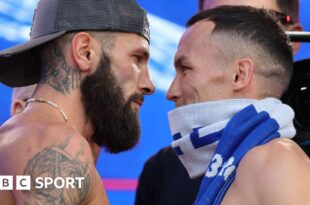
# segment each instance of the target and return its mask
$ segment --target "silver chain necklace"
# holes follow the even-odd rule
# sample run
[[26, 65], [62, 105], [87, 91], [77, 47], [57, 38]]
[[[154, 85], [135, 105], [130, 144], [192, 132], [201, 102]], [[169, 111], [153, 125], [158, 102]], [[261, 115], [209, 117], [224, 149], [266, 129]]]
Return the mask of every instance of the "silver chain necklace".
[[25, 107], [30, 103], [36, 102], [41, 103], [46, 103], [51, 106], [57, 109], [61, 114], [65, 121], [66, 123], [68, 120], [68, 118], [66, 113], [60, 108], [59, 107], [57, 104], [51, 101], [42, 99], [42, 98], [39, 99], [31, 98], [27, 100], [26, 103]]

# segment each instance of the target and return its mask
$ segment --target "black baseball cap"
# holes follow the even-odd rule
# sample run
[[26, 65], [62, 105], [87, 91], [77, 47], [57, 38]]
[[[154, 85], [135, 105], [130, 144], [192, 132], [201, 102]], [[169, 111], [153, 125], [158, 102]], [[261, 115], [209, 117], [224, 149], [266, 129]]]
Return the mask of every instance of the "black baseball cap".
[[70, 31], [111, 31], [131, 33], [135, 33], [145, 38], [149, 43], [150, 38], [149, 31], [149, 25], [146, 13], [134, 0], [40, 0], [35, 11], [30, 36], [30, 40], [14, 47], [9, 48], [0, 52], [0, 82], [11, 87], [16, 87], [25, 86], [38, 83], [40, 76], [40, 62], [34, 54], [34, 48], [44, 44], [61, 36]]

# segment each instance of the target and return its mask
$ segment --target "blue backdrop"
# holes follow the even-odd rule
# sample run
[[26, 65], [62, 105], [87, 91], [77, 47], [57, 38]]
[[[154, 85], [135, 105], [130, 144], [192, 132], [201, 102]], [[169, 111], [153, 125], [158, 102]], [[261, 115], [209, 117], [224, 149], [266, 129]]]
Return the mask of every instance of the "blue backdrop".
[[[114, 155], [102, 152], [99, 159], [97, 167], [103, 179], [108, 192], [108, 196], [112, 205], [120, 204], [121, 205], [133, 204], [136, 181], [145, 161], [162, 147], [169, 145], [171, 141], [170, 132], [168, 127], [167, 112], [173, 108], [173, 104], [167, 101], [165, 97], [165, 92], [169, 86], [174, 73], [173, 66], [173, 56], [175, 52], [178, 41], [184, 29], [183, 26], [188, 19], [197, 11], [197, 0], [151, 0], [137, 0], [149, 13], [151, 25], [151, 60], [149, 65], [151, 77], [157, 88], [155, 94], [146, 98], [140, 113], [142, 128], [142, 136], [139, 144], [132, 150], [120, 154]], [[0, 50], [24, 41], [28, 39], [29, 29], [31, 22], [34, 8], [38, 0], [0, 0]], [[1, 84], [0, 85], [0, 125], [9, 117], [9, 113], [11, 89]], [[310, 26], [309, 15], [310, 2], [306, 0], [301, 0], [301, 21], [305, 30], [309, 30]], [[310, 58], [310, 45], [303, 44], [300, 51], [296, 57], [296, 59]]]

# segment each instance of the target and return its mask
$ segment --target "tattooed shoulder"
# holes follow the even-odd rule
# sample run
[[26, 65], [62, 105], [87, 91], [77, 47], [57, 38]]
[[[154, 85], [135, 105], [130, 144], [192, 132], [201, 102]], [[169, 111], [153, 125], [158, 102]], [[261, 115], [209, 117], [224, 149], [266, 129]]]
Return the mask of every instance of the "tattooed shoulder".
[[[24, 204], [49, 205], [72, 205], [81, 203], [86, 197], [90, 189], [92, 180], [91, 177], [90, 167], [86, 161], [81, 159], [85, 153], [83, 144], [81, 144], [79, 149], [75, 152], [74, 156], [66, 150], [69, 145], [71, 138], [67, 138], [64, 143], [56, 145], [52, 145], [43, 149], [43, 150], [39, 152], [32, 158], [31, 158], [27, 164], [23, 174], [31, 176], [31, 190], [23, 191], [24, 197]], [[46, 182], [47, 179], [48, 183], [43, 184], [42, 181]], [[38, 179], [43, 180], [39, 183]]]

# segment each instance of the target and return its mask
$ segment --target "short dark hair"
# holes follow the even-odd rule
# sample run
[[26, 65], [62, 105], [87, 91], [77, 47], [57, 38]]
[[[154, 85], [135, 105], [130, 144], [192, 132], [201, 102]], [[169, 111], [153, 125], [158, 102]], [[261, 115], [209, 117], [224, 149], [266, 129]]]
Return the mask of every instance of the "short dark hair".
[[[281, 12], [282, 12], [292, 17], [295, 22], [298, 21], [299, 21], [299, 0], [276, 0], [277, 4], [279, 7]], [[199, 0], [198, 3], [199, 12], [203, 10], [203, 5], [206, 0]]]
[[293, 57], [292, 50], [288, 38], [283, 31], [271, 17], [267, 10], [263, 9], [259, 9], [247, 6], [223, 6], [212, 9], [203, 11], [195, 15], [187, 22], [187, 26], [189, 27], [196, 23], [204, 20], [213, 22], [215, 26], [212, 32], [211, 36], [225, 35], [225, 38], [220, 39], [221, 41], [230, 42], [229, 44], [236, 44], [234, 48], [229, 47], [234, 53], [251, 56], [257, 64], [256, 74], [261, 74], [266, 82], [270, 83], [278, 94], [275, 95], [279, 96], [284, 92], [288, 85], [292, 74], [293, 64]]

